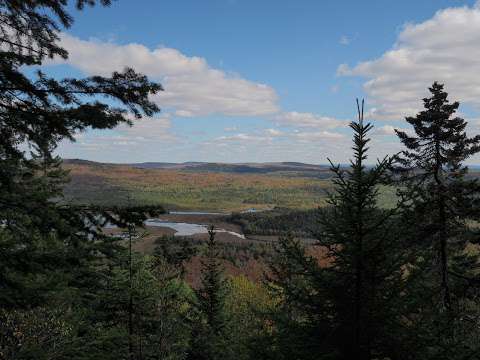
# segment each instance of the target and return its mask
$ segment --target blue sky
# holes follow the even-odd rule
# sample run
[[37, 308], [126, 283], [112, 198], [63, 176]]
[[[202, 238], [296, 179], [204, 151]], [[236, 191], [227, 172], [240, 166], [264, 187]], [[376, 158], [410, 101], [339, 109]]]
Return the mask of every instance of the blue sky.
[[474, 1], [446, 0], [365, 1], [329, 0], [179, 0], [135, 1], [119, 0], [108, 8], [89, 8], [82, 12], [73, 11], [76, 24], [63, 34], [63, 43], [72, 57], [65, 63], [57, 61], [46, 68], [57, 76], [103, 74], [129, 66], [164, 84], [165, 92], [154, 99], [163, 111], [153, 119], [145, 119], [131, 129], [121, 127], [115, 130], [80, 133], [75, 143], [63, 143], [58, 152], [63, 156], [110, 162], [170, 161], [213, 161], [232, 162], [299, 161], [324, 164], [327, 158], [344, 163], [349, 157], [350, 133], [346, 124], [355, 114], [354, 97], [366, 97], [369, 118], [377, 128], [372, 134], [371, 160], [400, 149], [393, 132], [394, 128], [407, 128], [402, 116], [413, 114], [419, 109], [427, 86], [436, 79], [445, 83], [452, 98], [462, 101], [462, 113], [471, 123], [469, 131], [476, 132], [480, 102], [480, 70], [476, 62], [480, 38], [480, 9]]

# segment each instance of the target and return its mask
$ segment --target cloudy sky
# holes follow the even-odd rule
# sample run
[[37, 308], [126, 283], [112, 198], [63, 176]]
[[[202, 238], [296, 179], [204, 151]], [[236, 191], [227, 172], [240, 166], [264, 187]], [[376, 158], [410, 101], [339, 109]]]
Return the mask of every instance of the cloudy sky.
[[[480, 131], [480, 2], [457, 0], [321, 0], [118, 0], [109, 8], [92, 8], [75, 14], [76, 22], [62, 37], [63, 46], [71, 53], [67, 61], [55, 61], [47, 66], [48, 72], [56, 76], [108, 75], [111, 71], [130, 66], [162, 84], [166, 90], [152, 99], [163, 109], [157, 116], [138, 121], [134, 126], [79, 134], [75, 143], [63, 143], [58, 150], [63, 157], [110, 162], [166, 161], [171, 162], [198, 161], [246, 162], [295, 161], [325, 164], [328, 157], [337, 162], [346, 162], [350, 155], [351, 133], [346, 125], [356, 114], [355, 97], [366, 99], [368, 119], [375, 127], [372, 136], [370, 160], [401, 149], [393, 133], [395, 128], [409, 129], [403, 118], [418, 111], [431, 83], [436, 80], [445, 84], [451, 99], [461, 101], [461, 115], [468, 120], [470, 134]], [[480, 163], [480, 156], [471, 162]]]

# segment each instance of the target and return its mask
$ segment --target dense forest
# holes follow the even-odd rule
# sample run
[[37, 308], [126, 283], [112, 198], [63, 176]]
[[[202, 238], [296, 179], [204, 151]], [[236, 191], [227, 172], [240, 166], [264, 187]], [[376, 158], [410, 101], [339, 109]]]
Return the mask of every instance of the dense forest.
[[[66, 0], [0, 0], [0, 229], [0, 359], [49, 360], [86, 359], [299, 359], [388, 359], [395, 360], [480, 359], [480, 296], [479, 251], [480, 184], [469, 175], [465, 160], [480, 151], [480, 136], [467, 137], [465, 120], [455, 115], [460, 103], [450, 101], [442, 84], [434, 83], [429, 89], [431, 95], [423, 100], [424, 109], [415, 116], [405, 118], [409, 132], [396, 131], [404, 151], [381, 159], [372, 167], [367, 154], [373, 124], [364, 121], [363, 104], [358, 104], [358, 120], [349, 123], [353, 138], [350, 168], [331, 163], [333, 186], [324, 208], [287, 213], [279, 210], [262, 215], [234, 214], [230, 217], [248, 233], [283, 234], [272, 246], [234, 246], [218, 243], [214, 226], [209, 229], [208, 241], [201, 242], [167, 236], [157, 239], [154, 253], [147, 255], [135, 251], [133, 244], [144, 236], [143, 222], [165, 210], [156, 204], [115, 206], [69, 202], [62, 192], [69, 177], [55, 151], [60, 142], [86, 129], [110, 129], [160, 111], [148, 96], [161, 92], [163, 87], [129, 68], [106, 77], [54, 79], [41, 71], [41, 65], [55, 57], [69, 57], [59, 43], [60, 31], [73, 23]], [[239, 253], [263, 260], [266, 270], [259, 281], [225, 273], [225, 261], [243, 261]], [[395, 205], [380, 206], [381, 189], [386, 186], [397, 189]], [[185, 266], [194, 255], [198, 260], [198, 281], [187, 280]], [[75, 0], [76, 7], [109, 6], [110, 0]], [[111, 236], [103, 231], [107, 223], [123, 230], [123, 237]], [[24, 67], [39, 68], [35, 73], [25, 76]], [[298, 237], [310, 237], [308, 244]]]

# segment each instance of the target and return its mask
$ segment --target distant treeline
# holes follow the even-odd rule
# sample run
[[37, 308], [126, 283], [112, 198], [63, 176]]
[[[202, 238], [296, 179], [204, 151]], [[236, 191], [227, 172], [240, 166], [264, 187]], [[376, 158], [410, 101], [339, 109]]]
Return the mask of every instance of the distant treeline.
[[226, 220], [241, 226], [242, 231], [248, 235], [282, 235], [291, 234], [298, 237], [310, 238], [319, 233], [319, 223], [318, 219], [323, 209], [299, 210], [276, 208], [277, 209], [267, 211], [251, 213], [232, 213]]

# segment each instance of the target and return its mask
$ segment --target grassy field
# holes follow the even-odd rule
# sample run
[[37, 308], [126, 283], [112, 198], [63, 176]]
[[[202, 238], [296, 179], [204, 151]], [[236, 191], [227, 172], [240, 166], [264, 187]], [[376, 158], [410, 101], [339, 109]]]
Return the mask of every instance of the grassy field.
[[138, 204], [160, 204], [171, 210], [241, 211], [252, 208], [263, 209], [281, 207], [304, 209], [321, 206], [325, 203], [326, 191], [331, 185], [330, 180], [307, 177], [295, 177], [284, 175], [199, 172], [163, 169], [143, 169], [125, 165], [81, 164], [67, 164], [63, 166], [70, 171], [71, 183], [66, 186], [66, 198], [78, 203], [119, 204], [133, 203]]

